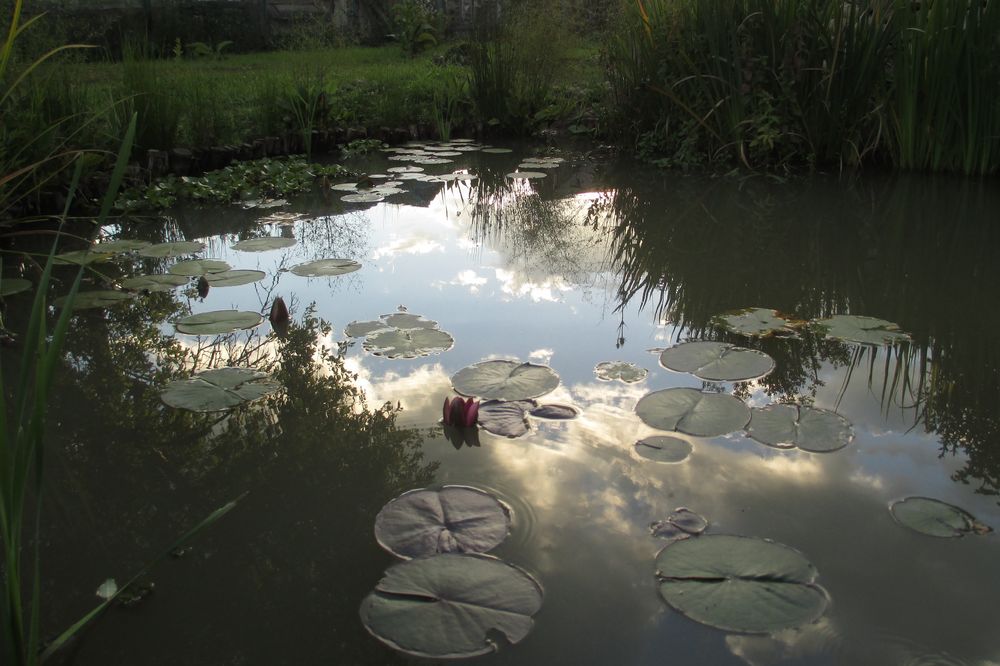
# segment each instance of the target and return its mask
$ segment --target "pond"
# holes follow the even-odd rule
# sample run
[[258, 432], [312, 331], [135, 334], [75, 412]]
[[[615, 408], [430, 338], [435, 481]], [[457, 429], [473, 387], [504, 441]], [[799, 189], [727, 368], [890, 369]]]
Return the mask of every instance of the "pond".
[[[133, 218], [103, 230], [105, 236], [154, 242], [199, 241], [205, 250], [161, 258], [130, 252], [96, 264], [86, 289], [106, 288], [134, 275], [163, 273], [180, 260], [213, 259], [251, 273], [212, 279], [203, 298], [194, 282], [206, 265], [182, 265], [181, 279], [75, 315], [51, 408], [45, 513], [43, 625], [56, 632], [92, 607], [106, 578], [122, 582], [217, 507], [245, 494], [233, 510], [153, 569], [125, 603], [117, 603], [56, 661], [77, 664], [385, 664], [423, 661], [386, 646], [366, 629], [358, 609], [398, 559], [378, 545], [375, 520], [384, 505], [409, 489], [471, 486], [502, 502], [510, 531], [489, 553], [537, 580], [543, 595], [518, 632], [486, 631], [497, 652], [476, 659], [481, 664], [987, 664], [1000, 662], [996, 601], [1000, 596], [1000, 536], [972, 528], [1000, 525], [1000, 313], [995, 302], [1000, 284], [1000, 190], [993, 181], [871, 175], [798, 179], [670, 174], [594, 154], [524, 145], [496, 152], [461, 142], [408, 153], [387, 152], [347, 165], [393, 187], [376, 196], [333, 187], [273, 208], [176, 208], [167, 221]], [[494, 430], [526, 429], [518, 438], [440, 425], [456, 372], [491, 358], [548, 366], [559, 378], [536, 402], [574, 407], [550, 420], [518, 412]], [[169, 382], [224, 365], [251, 366], [270, 373], [281, 389], [230, 411], [202, 413], [164, 405], [161, 393]], [[889, 504], [911, 496], [938, 499], [975, 517], [949, 539], [907, 528], [906, 510]], [[174, 322], [193, 313], [247, 311], [251, 328], [224, 335], [178, 334]], [[783, 318], [769, 335], [744, 335], [718, 317], [750, 308], [778, 311]], [[720, 534], [770, 540], [802, 554], [803, 581], [782, 568], [788, 549], [741, 555], [748, 540], [721, 539]], [[409, 591], [401, 599], [421, 608], [401, 621], [413, 633], [435, 633], [421, 613], [433, 594]], [[446, 619], [453, 639], [479, 618], [475, 604], [455, 603]], [[276, 296], [289, 306], [292, 321], [280, 336], [266, 320]], [[755, 350], [731, 367], [731, 346], [677, 347], [689, 341], [710, 341]], [[6, 297], [11, 323], [27, 310], [28, 293]], [[838, 319], [823, 328], [817, 321], [848, 313], [886, 321]], [[792, 621], [763, 622], [791, 605]], [[696, 562], [678, 574], [675, 554]], [[5, 365], [18, 363], [16, 350], [3, 350]], [[807, 587], [811, 602], [794, 600]]]

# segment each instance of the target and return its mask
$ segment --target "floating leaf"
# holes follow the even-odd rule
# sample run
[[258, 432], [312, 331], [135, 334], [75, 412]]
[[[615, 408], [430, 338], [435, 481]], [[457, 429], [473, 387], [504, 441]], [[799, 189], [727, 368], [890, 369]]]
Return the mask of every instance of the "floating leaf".
[[387, 324], [382, 321], [355, 321], [350, 323], [346, 326], [344, 331], [346, 336], [353, 337], [363, 337], [375, 331], [386, 330]]
[[189, 279], [183, 276], [170, 274], [155, 274], [153, 275], [144, 275], [136, 276], [123, 280], [120, 285], [124, 288], [138, 291], [157, 292], [166, 292], [189, 283]]
[[678, 463], [688, 458], [693, 449], [691, 442], [672, 436], [651, 436], [638, 441], [634, 444], [634, 449], [641, 457], [661, 463]]
[[490, 636], [500, 632], [511, 645], [527, 636], [533, 625], [532, 617], [541, 608], [543, 592], [537, 581], [520, 568], [492, 557], [476, 554], [443, 554], [396, 564], [389, 568], [372, 593], [362, 602], [360, 613], [363, 624], [371, 634], [392, 648], [411, 655], [430, 658], [464, 658], [490, 653], [499, 647]]
[[489, 154], [507, 154], [513, 152], [513, 150], [508, 148], [490, 147], [481, 148], [481, 152]]
[[635, 410], [640, 419], [649, 426], [662, 430], [675, 431], [690, 435], [704, 437], [713, 437], [743, 429], [749, 421], [750, 413], [746, 405], [738, 399], [727, 394], [703, 392], [690, 388], [670, 388], [648, 394], [638, 401]]
[[417, 173], [425, 171], [422, 167], [414, 166], [400, 166], [398, 167], [392, 167], [386, 170], [391, 173]]
[[391, 327], [400, 329], [437, 328], [438, 322], [426, 319], [419, 315], [409, 313], [400, 312], [381, 316], [385, 324]]
[[165, 386], [160, 395], [162, 401], [172, 407], [198, 412], [214, 412], [228, 410], [240, 405], [270, 395], [282, 387], [267, 374], [250, 368], [236, 367], [226, 367], [201, 372], [191, 378], [171, 381]]
[[79, 250], [62, 253], [54, 256], [53, 262], [58, 265], [72, 264], [77, 265], [88, 265], [92, 263], [108, 261], [113, 257], [113, 253], [97, 252], [89, 250]]
[[650, 524], [650, 532], [654, 536], [671, 540], [675, 540], [700, 535], [708, 528], [708, 520], [686, 508], [682, 507], [673, 511], [667, 519]]
[[259, 313], [230, 310], [221, 310], [219, 311], [211, 311], [190, 316], [177, 320], [175, 326], [178, 332], [193, 335], [218, 335], [253, 328], [262, 323], [263, 318]]
[[812, 322], [818, 327], [829, 337], [848, 342], [861, 344], [876, 345], [891, 344], [909, 341], [911, 336], [901, 331], [897, 324], [884, 320], [872, 317], [852, 315], [834, 315], [833, 317]]
[[233, 245], [232, 249], [239, 251], [250, 252], [261, 252], [290, 247], [296, 244], [296, 239], [277, 236], [278, 237], [265, 237], [242, 240]]
[[90, 247], [91, 252], [116, 254], [130, 252], [143, 249], [151, 246], [150, 241], [123, 239], [118, 239], [98, 243]]
[[103, 600], [108, 600], [115, 596], [118, 590], [118, 585], [115, 579], [109, 578], [104, 581], [98, 588], [96, 591], [96, 595]]
[[[72, 305], [73, 310], [100, 308], [105, 308], [120, 304], [132, 298], [131, 294], [122, 291], [102, 290], [95, 291], [81, 291], [77, 293]], [[56, 299], [53, 303], [54, 306], [60, 308], [64, 307], [66, 302], [66, 295]]]
[[479, 489], [463, 486], [445, 486], [439, 490], [423, 489], [408, 491], [385, 505], [376, 517], [375, 534], [377, 542], [389, 552], [404, 559], [448, 553], [485, 553], [500, 544], [509, 535], [511, 520], [509, 510], [495, 497]]
[[539, 179], [547, 177], [547, 173], [535, 171], [518, 171], [518, 172], [507, 173], [507, 178], [516, 180], [527, 179]]
[[200, 242], [188, 241], [180, 241], [178, 242], [172, 242], [156, 244], [149, 246], [138, 251], [140, 256], [155, 258], [164, 258], [180, 256], [192, 254], [200, 251], [205, 248], [205, 244]]
[[193, 277], [213, 273], [218, 273], [231, 270], [231, 266], [225, 261], [214, 259], [196, 259], [178, 262], [169, 268], [169, 272], [173, 274]]
[[243, 269], [237, 270], [229, 270], [206, 275], [205, 278], [210, 287], [217, 287], [236, 286], [248, 284], [262, 280], [266, 276], [263, 271]]
[[350, 259], [332, 258], [298, 264], [290, 269], [293, 274], [305, 277], [319, 277], [338, 276], [356, 271], [361, 268], [361, 264]]
[[30, 290], [33, 286], [30, 281], [22, 278], [5, 278], [0, 280], [0, 297], [5, 297]]
[[579, 411], [574, 407], [567, 405], [548, 403], [537, 406], [528, 412], [532, 417], [553, 420], [570, 420], [579, 417]]
[[826, 591], [815, 583], [818, 571], [797, 551], [785, 545], [760, 539], [726, 535], [710, 535], [675, 541], [662, 549], [656, 560], [660, 594], [673, 609], [698, 622], [727, 631], [746, 633], [771, 633], [808, 624], [823, 616], [829, 601]]
[[700, 378], [711, 381], [739, 381], [759, 378], [770, 372], [774, 367], [774, 360], [765, 353], [720, 342], [700, 341], [679, 344], [662, 352], [660, 356], [660, 362], [663, 367], [674, 371], [691, 373]]
[[713, 320], [713, 323], [731, 332], [742, 335], [754, 337], [762, 337], [777, 334], [786, 334], [794, 332], [794, 322], [781, 316], [776, 310], [761, 308], [747, 308], [716, 316]]
[[892, 503], [889, 508], [893, 517], [898, 523], [918, 532], [932, 537], [947, 538], [960, 537], [970, 533], [983, 534], [993, 531], [989, 527], [977, 521], [971, 514], [960, 508], [935, 499], [924, 497], [908, 497]]
[[454, 340], [451, 335], [441, 330], [424, 328], [406, 329], [391, 329], [373, 332], [368, 335], [363, 344], [364, 349], [371, 353], [389, 358], [413, 358], [446, 351], [454, 345]]
[[850, 422], [842, 416], [832, 411], [806, 406], [787, 404], [776, 404], [761, 408], [751, 409], [751, 419], [746, 432], [753, 439], [764, 444], [778, 448], [791, 448], [795, 447], [812, 452], [831, 452], [846, 447], [853, 439], [853, 432]]
[[537, 405], [533, 400], [519, 400], [511, 401], [489, 400], [480, 404], [478, 416], [478, 423], [485, 430], [496, 435], [511, 438], [519, 437], [528, 433], [530, 429], [527, 417], [528, 412]]
[[505, 360], [491, 360], [478, 363], [460, 370], [451, 379], [454, 388], [460, 394], [488, 399], [505, 400], [518, 400], [542, 396], [554, 390], [559, 385], [559, 377], [549, 366]]
[[613, 361], [599, 363], [595, 368], [597, 378], [606, 381], [620, 380], [625, 383], [634, 383], [645, 379], [648, 373], [646, 369], [629, 362]]
[[373, 192], [366, 193], [348, 194], [341, 197], [341, 201], [349, 203], [378, 203], [384, 200], [385, 196], [381, 194]]

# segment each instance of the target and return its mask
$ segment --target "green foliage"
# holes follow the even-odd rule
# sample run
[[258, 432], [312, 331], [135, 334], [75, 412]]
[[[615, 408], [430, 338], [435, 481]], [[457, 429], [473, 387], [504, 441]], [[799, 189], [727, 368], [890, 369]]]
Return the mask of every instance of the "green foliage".
[[350, 142], [341, 148], [341, 157], [345, 159], [365, 155], [386, 145], [378, 139], [357, 139]]
[[124, 46], [122, 70], [121, 104], [116, 114], [117, 126], [112, 125], [112, 132], [119, 131], [122, 120], [135, 114], [138, 119], [137, 126], [136, 147], [141, 150], [150, 149], [169, 149], [176, 145], [183, 109], [181, 96], [177, 94], [177, 83], [166, 76], [164, 69], [158, 62], [152, 59], [148, 42], [127, 42]]
[[434, 123], [439, 138], [444, 141], [450, 140], [453, 127], [462, 123], [467, 115], [470, 104], [469, 95], [469, 83], [467, 75], [450, 72], [444, 72], [440, 78], [440, 86], [433, 89], [433, 98], [432, 111]]
[[186, 53], [195, 59], [202, 58], [208, 58], [218, 60], [224, 59], [224, 52], [228, 47], [232, 46], [234, 42], [230, 40], [223, 40], [213, 46], [204, 42], [193, 42], [186, 45]]
[[392, 7], [393, 30], [395, 38], [404, 52], [411, 57], [430, 47], [437, 45], [438, 41], [438, 36], [442, 31], [439, 18], [428, 0], [401, 0]]

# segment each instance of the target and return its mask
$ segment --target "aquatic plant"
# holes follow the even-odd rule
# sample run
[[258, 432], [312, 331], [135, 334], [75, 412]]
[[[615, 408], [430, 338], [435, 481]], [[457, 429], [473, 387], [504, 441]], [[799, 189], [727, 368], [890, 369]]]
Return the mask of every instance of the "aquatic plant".
[[472, 398], [464, 399], [460, 397], [446, 397], [443, 406], [443, 421], [446, 426], [471, 427], [477, 425], [480, 403]]

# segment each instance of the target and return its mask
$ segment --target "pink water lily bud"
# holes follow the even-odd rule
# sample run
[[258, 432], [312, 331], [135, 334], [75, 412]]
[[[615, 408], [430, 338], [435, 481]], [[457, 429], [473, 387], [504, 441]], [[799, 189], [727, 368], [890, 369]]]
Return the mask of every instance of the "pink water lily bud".
[[464, 425], [466, 405], [464, 399], [460, 397], [452, 399], [448, 424], [460, 427]]
[[476, 425], [478, 420], [479, 402], [471, 398], [465, 399], [461, 397], [446, 397], [443, 404], [442, 411], [442, 419], [444, 424], [457, 427], [471, 427]]
[[479, 405], [480, 403], [471, 398], [469, 398], [466, 405], [464, 417], [464, 427], [470, 427], [475, 426], [478, 420]]
[[450, 405], [451, 401], [451, 397], [445, 397], [443, 405], [443, 416], [442, 420], [445, 425], [452, 425], [450, 415], [451, 417]]

